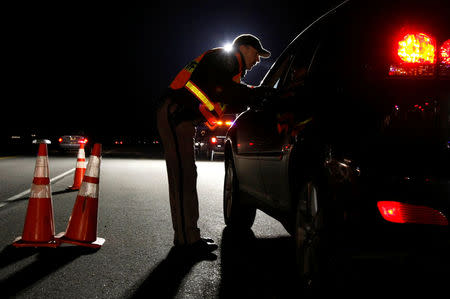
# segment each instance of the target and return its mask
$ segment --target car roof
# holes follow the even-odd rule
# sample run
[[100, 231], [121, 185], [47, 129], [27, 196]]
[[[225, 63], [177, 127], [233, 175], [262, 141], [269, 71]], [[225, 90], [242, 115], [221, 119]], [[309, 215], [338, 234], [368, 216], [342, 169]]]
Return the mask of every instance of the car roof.
[[[316, 25], [323, 21], [325, 22], [334, 15], [345, 14], [349, 22], [353, 27], [355, 23], [359, 25], [363, 23], [377, 23], [378, 26], [388, 25], [397, 26], [423, 26], [419, 29], [431, 29], [436, 37], [440, 39], [449, 39], [450, 25], [450, 17], [447, 15], [450, 8], [450, 1], [432, 0], [394, 0], [381, 0], [371, 1], [345, 0], [330, 9], [304, 28], [300, 30], [300, 32], [287, 46], [280, 56], [280, 57], [299, 40], [302, 35]], [[370, 34], [375, 32], [366, 32]]]
[[[371, 75], [375, 79], [375, 74], [382, 75], [381, 70], [386, 70], [386, 65], [392, 62], [395, 44], [398, 43], [399, 34], [407, 29], [430, 34], [437, 42], [438, 46], [450, 38], [450, 19], [447, 14], [450, 2], [442, 5], [442, 1], [432, 0], [426, 2], [415, 0], [401, 0], [391, 1], [387, 0], [367, 1], [345, 0], [322, 15], [300, 32], [285, 49], [275, 62], [271, 68], [285, 60], [288, 55], [304, 42], [304, 37], [319, 27], [326, 27], [333, 32], [327, 36], [341, 45], [335, 49], [342, 52], [343, 56], [338, 58], [341, 62], [341, 69], [350, 71], [350, 66], [357, 67], [363, 66], [375, 70]], [[264, 85], [271, 71], [269, 70], [260, 83]], [[344, 48], [352, 50], [344, 53]]]

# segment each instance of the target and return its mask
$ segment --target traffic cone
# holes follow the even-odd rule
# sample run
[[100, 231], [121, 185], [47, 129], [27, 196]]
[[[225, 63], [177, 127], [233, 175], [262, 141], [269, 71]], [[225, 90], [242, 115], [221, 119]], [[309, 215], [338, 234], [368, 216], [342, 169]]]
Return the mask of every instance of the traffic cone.
[[12, 245], [16, 247], [57, 247], [59, 244], [55, 241], [54, 234], [55, 236], [53, 209], [52, 205], [51, 190], [49, 175], [47, 143], [40, 143], [36, 162], [33, 182], [31, 186], [31, 192], [28, 204], [26, 217], [22, 236], [17, 238]]
[[59, 242], [67, 243], [95, 248], [100, 248], [106, 240], [97, 236], [98, 205], [99, 185], [99, 179], [101, 159], [101, 144], [95, 144], [93, 148], [81, 186], [65, 233], [63, 232], [57, 235], [56, 237]]
[[78, 153], [76, 166], [76, 170], [75, 172], [73, 185], [68, 187], [68, 189], [73, 190], [79, 190], [86, 170], [84, 143], [81, 143], [80, 146]]

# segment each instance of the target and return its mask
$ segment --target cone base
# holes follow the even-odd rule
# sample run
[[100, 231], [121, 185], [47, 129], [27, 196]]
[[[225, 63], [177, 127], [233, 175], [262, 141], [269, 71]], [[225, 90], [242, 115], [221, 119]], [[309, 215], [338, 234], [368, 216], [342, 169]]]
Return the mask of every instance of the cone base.
[[75, 190], [73, 191], [78, 190], [80, 189], [80, 186], [68, 186], [66, 190]]
[[55, 240], [54, 240], [47, 242], [36, 242], [24, 241], [21, 236], [19, 237], [17, 237], [12, 244], [13, 246], [17, 248], [30, 247], [46, 247], [55, 248], [59, 247], [60, 243]]
[[83, 246], [93, 248], [99, 248], [104, 244], [105, 240], [106, 239], [97, 237], [97, 238], [95, 241], [91, 242], [86, 242], [75, 240], [69, 239], [65, 237], [65, 232], [62, 232], [55, 236], [56, 241], [62, 243], [67, 243], [75, 245]]

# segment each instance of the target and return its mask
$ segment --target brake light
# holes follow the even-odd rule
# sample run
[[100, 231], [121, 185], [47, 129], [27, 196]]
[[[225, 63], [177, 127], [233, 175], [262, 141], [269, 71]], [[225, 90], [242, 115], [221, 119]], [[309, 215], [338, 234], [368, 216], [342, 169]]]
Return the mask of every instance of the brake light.
[[217, 121], [216, 124], [220, 126], [224, 124], [223, 123], [222, 121]]
[[396, 45], [395, 54], [397, 61], [396, 63], [390, 66], [389, 76], [403, 76], [426, 77], [434, 76], [435, 75], [437, 56], [436, 40], [429, 34], [414, 32], [416, 33], [410, 33], [402, 34]]
[[448, 225], [448, 221], [446, 217], [440, 212], [432, 208], [424, 206], [420, 206], [409, 204], [393, 201], [381, 201], [377, 203], [377, 205], [380, 213], [384, 219], [390, 222], [399, 223], [408, 223], [427, 224], [440, 225], [444, 226]]
[[440, 51], [440, 55], [441, 63], [443, 64], [450, 65], [450, 40], [446, 40], [442, 46], [441, 45]]
[[435, 56], [436, 54], [436, 44], [433, 38], [426, 34], [422, 33], [406, 34], [398, 43], [398, 55], [403, 62], [410, 63], [429, 63], [433, 64], [436, 60]]
[[84, 138], [86, 139], [82, 139], [77, 142], [81, 144], [86, 144], [88, 141], [88, 139]]
[[57, 140], [61, 143], [63, 140], [64, 139], [60, 138]]
[[216, 137], [212, 137], [211, 139], [211, 143], [213, 143], [213, 144], [217, 143], [217, 138]]
[[226, 123], [226, 126], [231, 126], [233, 122], [231, 121], [226, 121], [225, 125]]

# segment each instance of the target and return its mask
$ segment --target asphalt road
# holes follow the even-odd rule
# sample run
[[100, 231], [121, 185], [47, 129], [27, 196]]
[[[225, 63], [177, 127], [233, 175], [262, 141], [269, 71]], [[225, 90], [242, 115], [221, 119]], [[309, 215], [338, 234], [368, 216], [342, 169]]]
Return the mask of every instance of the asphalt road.
[[[56, 249], [17, 249], [10, 246], [13, 240], [22, 233], [29, 194], [14, 199], [14, 196], [29, 189], [33, 176], [35, 157], [9, 157], [0, 160], [0, 225], [0, 286], [2, 297], [37, 298], [55, 298], [73, 296], [79, 298], [121, 298], [140, 297], [215, 298], [247, 293], [254, 295], [278, 291], [267, 283], [273, 278], [283, 284], [288, 282], [280, 276], [288, 262], [284, 257], [264, 261], [266, 255], [276, 255], [272, 248], [278, 242], [282, 252], [290, 242], [286, 232], [281, 225], [262, 213], [257, 216], [253, 231], [257, 240], [259, 251], [253, 253], [246, 245], [242, 256], [250, 253], [252, 259], [239, 264], [227, 259], [224, 249], [227, 239], [222, 213], [222, 196], [224, 171], [223, 162], [198, 161], [198, 189], [200, 201], [200, 217], [199, 226], [203, 235], [213, 238], [221, 247], [216, 251], [217, 259], [213, 261], [184, 262], [173, 259], [170, 253], [173, 237], [168, 199], [168, 191], [164, 159], [125, 158], [105, 155], [101, 165], [98, 228], [98, 236], [106, 239], [104, 246], [97, 252], [67, 245]], [[56, 234], [65, 230], [78, 192], [67, 192], [65, 188], [73, 183], [73, 171], [51, 183]], [[74, 168], [77, 157], [53, 157], [49, 155], [50, 178], [54, 178]], [[249, 281], [240, 281], [242, 271], [254, 277]], [[268, 274], [258, 273], [261, 268], [276, 271]], [[235, 288], [250, 282], [247, 289]], [[232, 251], [228, 258], [233, 259]]]
[[[0, 159], [0, 292], [2, 298], [138, 298], [304, 298], [305, 296], [296, 284], [292, 241], [281, 224], [259, 211], [252, 231], [246, 240], [235, 240], [225, 228], [222, 209], [222, 197], [224, 170], [223, 162], [197, 161], [200, 214], [199, 226], [203, 235], [214, 239], [219, 246], [216, 259], [200, 261], [182, 260], [171, 252], [173, 234], [169, 209], [165, 162], [159, 156], [130, 154], [108, 151], [103, 157], [101, 166], [98, 227], [98, 236], [107, 239], [102, 248], [98, 250], [66, 245], [55, 249], [13, 248], [10, 243], [22, 233], [29, 194], [25, 193], [30, 187], [33, 176], [35, 157], [5, 157]], [[426, 272], [427, 265], [439, 264], [440, 260], [431, 258], [421, 260], [419, 269], [402, 256], [401, 263], [378, 264], [376, 268], [353, 273], [353, 281], [343, 287], [345, 292], [363, 288], [371, 292], [383, 290], [399, 283], [399, 291], [414, 290], [421, 284], [431, 291], [437, 291], [441, 286], [441, 281], [429, 278], [429, 273], [435, 273], [435, 268]], [[52, 194], [56, 233], [65, 231], [78, 192], [67, 192], [66, 187], [72, 185], [76, 156], [54, 156], [50, 153], [49, 162], [52, 181]], [[412, 281], [404, 276], [415, 271]], [[400, 273], [398, 267], [405, 268]], [[441, 275], [449, 275], [444, 270]]]

